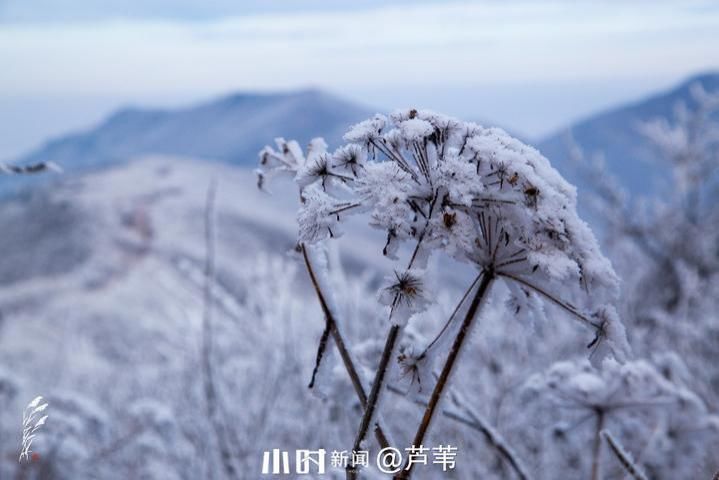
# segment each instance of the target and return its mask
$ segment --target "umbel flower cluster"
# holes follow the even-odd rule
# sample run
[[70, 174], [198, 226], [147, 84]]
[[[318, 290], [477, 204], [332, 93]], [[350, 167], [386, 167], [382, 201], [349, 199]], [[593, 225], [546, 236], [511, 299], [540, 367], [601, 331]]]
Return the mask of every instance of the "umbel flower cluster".
[[[533, 293], [552, 294], [551, 286], [559, 287], [563, 295], [556, 298], [572, 298], [560, 306], [574, 311], [580, 319], [609, 335], [617, 332], [618, 347], [622, 347], [621, 326], [607, 315], [591, 316], [591, 309], [615, 298], [617, 278], [609, 262], [600, 252], [595, 237], [576, 211], [576, 192], [537, 150], [513, 138], [499, 128], [486, 128], [427, 111], [398, 111], [389, 117], [379, 115], [353, 126], [344, 137], [349, 143], [330, 154], [323, 139], [312, 140], [305, 157], [296, 142], [278, 139], [279, 152], [267, 146], [261, 153], [260, 184], [264, 185], [267, 176], [283, 172], [292, 173], [301, 189], [302, 205], [298, 218], [301, 242], [312, 243], [340, 235], [342, 223], [349, 215], [368, 214], [370, 226], [387, 232], [383, 254], [395, 259], [401, 242], [414, 242], [410, 266], [421, 272], [431, 251], [441, 251], [460, 261], [472, 263], [480, 270], [487, 268], [517, 281]], [[408, 299], [422, 293], [420, 273], [415, 277], [405, 271], [397, 276], [389, 288], [397, 289], [403, 282], [411, 286], [404, 299], [400, 287], [397, 303], [407, 302], [408, 312], [416, 312], [428, 303]]]
[[[601, 441], [603, 429], [612, 432], [623, 444], [636, 452], [635, 461], [654, 478], [691, 478], [706, 454], [706, 446], [711, 444], [719, 431], [719, 417], [710, 413], [702, 400], [693, 392], [670, 378], [674, 377], [669, 366], [665, 366], [662, 372], [645, 360], [636, 360], [620, 364], [610, 358], [604, 360], [601, 370], [593, 367], [587, 361], [555, 363], [546, 373], [533, 375], [525, 384], [523, 404], [539, 422], [554, 422], [553, 428], [542, 431], [548, 433], [547, 437], [536, 439], [537, 449], [549, 445], [561, 445], [562, 459], [547, 451], [543, 456], [545, 471], [566, 471], [570, 477], [586, 477], [586, 472], [591, 471], [591, 479], [620, 478], [609, 470], [620, 466], [604, 454]], [[560, 465], [552, 468], [553, 462]]]
[[[379, 301], [387, 307], [390, 328], [355, 444], [357, 448], [375, 419], [376, 407], [391, 359], [399, 357], [405, 362], [404, 369], [420, 368], [425, 358], [436, 358], [440, 352], [428, 352], [449, 343], [435, 340], [418, 355], [397, 355], [396, 349], [406, 323], [432, 303], [432, 293], [427, 285], [428, 257], [439, 253], [475, 267], [477, 276], [436, 338], [455, 335], [428, 402], [428, 406], [413, 444], [420, 445], [478, 312], [494, 281], [501, 278], [518, 298], [516, 305], [536, 305], [538, 298], [558, 307], [593, 331], [592, 356], [601, 357], [610, 349], [618, 360], [625, 360], [628, 350], [624, 329], [611, 305], [616, 297], [618, 280], [608, 260], [600, 252], [594, 235], [576, 213], [576, 192], [538, 151], [496, 128], [486, 128], [429, 111], [401, 109], [388, 117], [379, 114], [354, 126], [343, 137], [348, 142], [330, 154], [322, 138], [311, 141], [305, 156], [297, 143], [277, 139], [278, 150], [267, 147], [260, 152], [259, 186], [264, 188], [268, 177], [283, 173], [292, 175], [300, 190], [301, 206], [298, 216], [300, 245], [316, 245], [340, 236], [347, 217], [365, 214], [371, 227], [384, 231], [386, 240], [380, 251], [399, 265], [378, 293]], [[407, 261], [400, 264], [399, 257], [407, 253]], [[430, 380], [434, 366], [428, 362]]]

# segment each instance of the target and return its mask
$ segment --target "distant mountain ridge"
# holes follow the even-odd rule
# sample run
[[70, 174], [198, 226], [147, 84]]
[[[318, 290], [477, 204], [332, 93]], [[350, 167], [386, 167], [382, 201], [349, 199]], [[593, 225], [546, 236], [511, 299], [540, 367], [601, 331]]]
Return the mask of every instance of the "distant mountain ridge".
[[[171, 110], [130, 108], [118, 111], [95, 128], [49, 141], [34, 151], [17, 160], [21, 163], [53, 161], [69, 172], [100, 168], [124, 162], [138, 156], [155, 154], [216, 160], [242, 166], [255, 166], [259, 149], [279, 136], [296, 139], [303, 145], [316, 136], [323, 136], [331, 147], [337, 146], [349, 126], [373, 114], [371, 110], [319, 90], [311, 89], [294, 92], [269, 94], [239, 93], [185, 108]], [[658, 164], [651, 161], [655, 153], [637, 128], [640, 123], [657, 117], [672, 118], [675, 106], [680, 102], [691, 102], [690, 86], [700, 82], [708, 92], [719, 89], [719, 73], [706, 73], [694, 76], [672, 89], [620, 107], [602, 112], [575, 123], [543, 139], [533, 142], [561, 173], [579, 187], [580, 193], [588, 187], [587, 180], [579, 175], [568, 154], [568, 140], [569, 136], [589, 155], [600, 152], [605, 155], [608, 169], [617, 177], [625, 188], [634, 194], [647, 194], [656, 191], [656, 183], [665, 178]], [[13, 188], [35, 180], [13, 179]], [[7, 183], [0, 181], [0, 194]]]
[[659, 117], [667, 118], [671, 123], [677, 105], [681, 102], [685, 102], [690, 106], [693, 102], [690, 91], [693, 84], [700, 83], [708, 92], [719, 90], [719, 72], [711, 72], [692, 76], [674, 88], [625, 105], [596, 114], [584, 120], [575, 123], [539, 141], [537, 146], [568, 179], [580, 187], [580, 192], [586, 181], [579, 176], [569, 157], [568, 148], [569, 137], [579, 145], [588, 157], [596, 153], [603, 153], [608, 170], [614, 174], [625, 188], [634, 194], [648, 194], [656, 191], [656, 183], [665, 178], [658, 163], [651, 161], [656, 158], [656, 153], [648, 142], [638, 130], [640, 123]]
[[21, 158], [20, 162], [52, 161], [70, 171], [80, 169], [107, 166], [139, 155], [158, 154], [212, 159], [247, 166], [255, 164], [259, 150], [278, 136], [292, 138], [306, 144], [313, 136], [324, 136], [330, 144], [337, 144], [348, 127], [371, 114], [368, 110], [318, 90], [304, 90], [299, 92], [275, 94], [236, 94], [198, 105], [176, 110], [124, 109], [112, 115], [95, 129], [49, 141], [38, 149]]

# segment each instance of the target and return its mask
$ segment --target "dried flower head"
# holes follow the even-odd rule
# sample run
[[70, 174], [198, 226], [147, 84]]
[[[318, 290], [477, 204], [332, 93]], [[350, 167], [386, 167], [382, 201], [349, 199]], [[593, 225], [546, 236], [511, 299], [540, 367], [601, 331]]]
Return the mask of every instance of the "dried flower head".
[[618, 280], [610, 263], [601, 253], [594, 235], [577, 214], [576, 192], [538, 151], [496, 128], [486, 128], [429, 111], [412, 109], [398, 111], [388, 117], [377, 115], [350, 128], [344, 138], [348, 143], [329, 155], [324, 151], [324, 142], [314, 141], [306, 159], [296, 148], [296, 143], [278, 141], [281, 153], [267, 147], [261, 154], [263, 178], [273, 171], [291, 171], [302, 190], [303, 203], [299, 215], [301, 242], [311, 243], [338, 236], [338, 227], [350, 215], [367, 214], [370, 226], [385, 231], [387, 241], [380, 251], [394, 260], [401, 245], [409, 242], [412, 253], [407, 269], [422, 268], [432, 252], [441, 252], [460, 261], [473, 264], [479, 270], [490, 270], [508, 283], [514, 283], [565, 310], [597, 332], [597, 338], [615, 338], [606, 345], [626, 349], [626, 341], [619, 338], [624, 332], [613, 319], [609, 323], [590, 314], [599, 307], [616, 299]]
[[424, 310], [429, 305], [430, 301], [427, 296], [423, 278], [419, 272], [415, 270], [409, 270], [404, 272], [394, 272], [394, 275], [386, 278], [387, 283], [380, 291], [379, 298], [379, 302], [390, 307], [390, 318], [394, 323], [401, 324], [405, 322], [413, 314]]
[[597, 427], [609, 429], [622, 439], [622, 443], [633, 451], [642, 453], [641, 463], [653, 479], [656, 472], [667, 473], [657, 478], [691, 478], [690, 471], [696, 467], [704, 453], [702, 446], [717, 440], [717, 421], [698, 396], [686, 388], [668, 380], [649, 362], [642, 360], [620, 364], [612, 359], [606, 359], [600, 368], [595, 368], [586, 360], [575, 362], [561, 362], [553, 365], [546, 373], [534, 375], [527, 383], [525, 393], [533, 400], [525, 404], [529, 408], [540, 407], [540, 412], [534, 412], [535, 418], [554, 423], [553, 428], [546, 430], [557, 441], [562, 441], [563, 450], [556, 453], [567, 459], [576, 455], [583, 459], [577, 465], [577, 470], [589, 470], [586, 452], [599, 434]]

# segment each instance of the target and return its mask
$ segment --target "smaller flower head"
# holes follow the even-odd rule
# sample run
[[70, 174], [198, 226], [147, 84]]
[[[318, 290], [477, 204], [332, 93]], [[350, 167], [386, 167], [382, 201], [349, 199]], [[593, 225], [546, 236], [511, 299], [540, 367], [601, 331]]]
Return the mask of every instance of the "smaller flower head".
[[394, 324], [404, 325], [410, 316], [426, 309], [430, 302], [427, 296], [423, 277], [415, 270], [408, 270], [404, 272], [395, 272], [393, 276], [387, 277], [388, 284], [380, 290], [379, 299], [381, 303], [390, 307], [390, 318]]

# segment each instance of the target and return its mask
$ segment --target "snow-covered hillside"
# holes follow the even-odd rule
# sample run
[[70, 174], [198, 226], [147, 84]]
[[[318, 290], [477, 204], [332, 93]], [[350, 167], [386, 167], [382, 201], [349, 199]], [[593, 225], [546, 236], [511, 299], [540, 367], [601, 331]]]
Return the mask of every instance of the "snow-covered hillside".
[[[213, 292], [215, 353], [222, 401], [237, 435], [250, 434], [236, 443], [243, 471], [259, 471], [262, 451], [278, 446], [344, 445], [335, 435], [355, 427], [350, 418], [325, 410], [322, 400], [306, 388], [313, 363], [314, 348], [323, 326], [321, 311], [293, 252], [296, 241], [296, 191], [280, 188], [271, 196], [257, 189], [253, 171], [217, 162], [154, 155], [94, 173], [66, 177], [0, 204], [3, 260], [0, 264], [0, 374], [2, 478], [16, 470], [20, 425], [18, 415], [29, 399], [42, 394], [51, 403], [47, 434], [38, 438], [34, 449], [42, 458], [25, 469], [25, 474], [59, 478], [210, 478], [217, 465], [211, 433], [204, 414], [200, 367], [205, 278], [205, 204], [209, 185], [216, 180], [216, 281]], [[369, 313], [375, 295], [366, 288], [377, 282], [376, 274], [364, 276], [371, 254], [382, 248], [383, 236], [368, 237], [353, 235], [354, 248], [341, 259], [344, 267], [365, 280], [346, 284], [355, 307], [347, 305], [350, 316], [364, 319], [349, 328], [348, 335], [369, 327], [377, 320]], [[333, 426], [307, 430], [307, 420], [326, 425], [330, 414]]]

